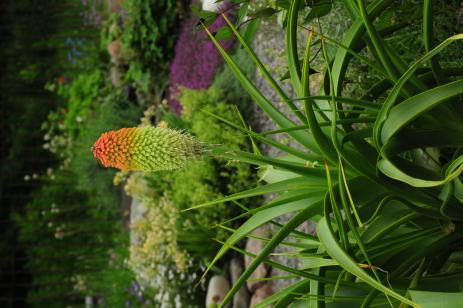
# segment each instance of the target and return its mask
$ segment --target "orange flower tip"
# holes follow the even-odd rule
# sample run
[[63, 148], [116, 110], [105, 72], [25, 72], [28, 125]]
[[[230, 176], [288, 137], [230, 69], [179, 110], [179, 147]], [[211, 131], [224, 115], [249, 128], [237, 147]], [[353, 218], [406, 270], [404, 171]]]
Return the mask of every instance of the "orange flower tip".
[[204, 152], [204, 145], [189, 134], [168, 128], [147, 126], [143, 127], [122, 128], [116, 131], [108, 131], [100, 136], [91, 149], [95, 158], [96, 158], [106, 167], [112, 167], [124, 170], [146, 171], [174, 170], [184, 167], [189, 160], [200, 158]]

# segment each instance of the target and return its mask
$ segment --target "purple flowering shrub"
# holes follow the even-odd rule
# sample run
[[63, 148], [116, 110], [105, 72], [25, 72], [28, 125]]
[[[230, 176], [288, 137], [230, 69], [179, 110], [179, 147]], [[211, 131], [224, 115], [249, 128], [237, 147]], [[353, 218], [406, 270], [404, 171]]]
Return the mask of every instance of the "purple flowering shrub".
[[[170, 68], [170, 79], [171, 85], [169, 97], [169, 104], [174, 111], [181, 112], [181, 107], [177, 99], [179, 88], [184, 87], [191, 89], [204, 89], [209, 87], [212, 83], [216, 72], [222, 63], [222, 57], [217, 49], [210, 40], [206, 32], [196, 26], [198, 21], [198, 16], [191, 16], [183, 23], [178, 40], [175, 47], [175, 56]], [[222, 16], [219, 16], [215, 22], [209, 27], [209, 31], [213, 32], [227, 24]], [[227, 39], [220, 42], [225, 49], [230, 49], [233, 44], [233, 39]], [[228, 18], [233, 18], [228, 11], [226, 14]]]

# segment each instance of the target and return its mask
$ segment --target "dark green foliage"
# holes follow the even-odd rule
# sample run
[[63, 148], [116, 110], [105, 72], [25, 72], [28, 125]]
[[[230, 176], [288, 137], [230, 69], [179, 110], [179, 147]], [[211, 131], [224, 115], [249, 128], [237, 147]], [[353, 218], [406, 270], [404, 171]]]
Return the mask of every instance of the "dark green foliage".
[[[28, 258], [27, 267], [33, 276], [34, 289], [28, 295], [29, 304], [34, 307], [59, 307], [81, 304], [86, 296], [102, 297], [109, 306], [119, 306], [129, 299], [136, 305], [136, 296], [128, 291], [134, 278], [132, 273], [125, 267], [124, 261], [127, 257], [128, 233], [122, 227], [119, 212], [107, 206], [95, 210], [94, 200], [89, 190], [76, 189], [79, 174], [72, 170], [58, 172], [54, 180], [48, 181], [44, 187], [35, 194], [32, 202], [28, 205], [24, 216], [16, 215], [15, 219], [20, 228], [20, 242], [28, 247], [27, 254]], [[106, 192], [108, 197], [112, 192]], [[115, 206], [120, 201], [116, 200]]]
[[124, 31], [122, 37], [122, 41], [125, 47], [131, 50], [136, 58], [149, 66], [156, 66], [150, 68], [156, 71], [160, 68], [165, 69], [171, 59], [176, 37], [174, 33], [179, 24], [182, 5], [181, 1], [164, 0], [156, 1], [132, 0], [126, 2], [125, 7], [128, 16], [124, 25]]
[[[103, 222], [96, 224], [92, 223], [92, 206], [88, 201], [88, 196], [84, 191], [68, 188], [75, 187], [76, 175], [71, 172], [59, 172], [53, 180], [48, 181], [46, 185], [36, 193], [32, 202], [27, 205], [25, 216], [16, 216], [16, 220], [20, 228], [20, 242], [28, 247], [27, 253], [28, 259], [27, 268], [32, 272], [35, 289], [28, 294], [29, 302], [36, 307], [50, 306], [57, 307], [81, 302], [84, 294], [75, 291], [73, 279], [80, 275], [84, 276], [90, 271], [99, 271], [106, 263], [108, 248], [111, 246], [113, 235], [118, 226], [114, 217], [109, 217]], [[102, 253], [95, 254], [96, 250]]]
[[[45, 84], [61, 76], [68, 77], [67, 73], [79, 72], [82, 68], [69, 60], [75, 60], [75, 50], [79, 50], [83, 58], [92, 47], [92, 36], [97, 33], [94, 27], [82, 27], [79, 14], [82, 10], [81, 1], [33, 0], [16, 1], [6, 0], [0, 2], [1, 47], [0, 52], [0, 108], [1, 112], [0, 135], [0, 164], [1, 168], [0, 187], [0, 196], [2, 228], [0, 234], [2, 240], [0, 277], [2, 286], [1, 307], [26, 307], [25, 299], [32, 280], [27, 269], [24, 268], [26, 247], [16, 240], [18, 229], [10, 217], [16, 212], [24, 212], [26, 203], [30, 201], [33, 191], [39, 188], [42, 183], [39, 178], [26, 182], [25, 177], [43, 174], [48, 167], [56, 163], [58, 159], [43, 148], [43, 133], [40, 129], [41, 123], [46, 120], [50, 110], [56, 108], [60, 103], [56, 96], [44, 89]], [[81, 42], [72, 46], [66, 42], [64, 38], [72, 38], [77, 31]], [[81, 48], [83, 44], [88, 44], [88, 49]], [[58, 289], [59, 285], [49, 287]]]
[[[63, 114], [63, 124], [67, 130], [66, 134], [75, 139], [78, 135], [79, 127], [82, 126], [81, 122], [83, 122], [87, 116], [90, 110], [100, 94], [100, 90], [103, 86], [103, 72], [98, 69], [89, 72], [80, 74], [68, 84], [63, 83], [51, 84], [47, 85], [48, 90], [55, 92], [62, 99], [66, 102], [66, 108], [62, 110]], [[42, 129], [52, 129], [45, 125]]]
[[125, 9], [127, 13], [121, 33], [122, 53], [128, 60], [128, 70], [126, 80], [133, 81], [145, 91], [148, 92], [153, 86], [158, 90], [162, 88], [167, 77], [169, 64], [174, 55], [174, 49], [181, 18], [185, 9], [185, 4], [183, 1], [163, 0], [157, 1], [135, 0], [125, 2]]
[[[425, 50], [422, 33], [423, 13], [423, 1], [417, 0], [412, 1], [396, 1], [389, 7], [376, 19], [375, 23], [378, 29], [385, 29], [394, 25], [402, 25], [397, 31], [393, 31], [389, 35], [385, 36], [388, 43], [399, 54], [406, 63], [411, 64], [417, 59], [425, 54]], [[463, 31], [462, 24], [458, 24], [457, 14], [461, 1], [457, 0], [446, 1], [436, 1], [433, 7], [434, 47], [450, 36]], [[383, 78], [378, 73], [356, 59], [353, 59], [353, 64], [349, 67], [347, 83], [349, 91], [353, 91], [357, 94], [363, 94], [372, 88], [374, 84]], [[463, 42], [456, 42], [439, 53], [438, 59], [442, 66], [454, 67], [458, 67], [463, 60], [463, 55], [461, 51], [463, 47]], [[336, 24], [337, 20], [331, 20], [330, 23]]]
[[[401, 23], [405, 23], [407, 26], [389, 36], [388, 41], [395, 48], [399, 54], [403, 55], [404, 59], [409, 63], [413, 62], [417, 57], [422, 56], [425, 52], [422, 33], [423, 11], [423, 1], [415, 0], [405, 2], [401, 1], [397, 1], [387, 10], [381, 16], [377, 22], [379, 28], [384, 28], [393, 24]], [[461, 26], [458, 30], [457, 12], [460, 5], [461, 1], [457, 0], [453, 0], [447, 1], [441, 0], [439, 1], [434, 1], [433, 12], [434, 38], [436, 45], [452, 35], [461, 32]], [[461, 61], [461, 43], [457, 42], [454, 46], [451, 46], [440, 54], [441, 61], [448, 63], [454, 66]]]

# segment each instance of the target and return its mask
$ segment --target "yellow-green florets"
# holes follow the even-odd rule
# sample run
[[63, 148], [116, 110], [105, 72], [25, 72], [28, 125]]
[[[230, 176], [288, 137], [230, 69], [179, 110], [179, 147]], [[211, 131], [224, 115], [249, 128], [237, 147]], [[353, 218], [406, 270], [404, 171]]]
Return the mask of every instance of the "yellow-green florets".
[[110, 131], [102, 134], [92, 148], [95, 157], [106, 167], [114, 167], [122, 170], [147, 171], [174, 170], [184, 167], [189, 160], [201, 158], [204, 150], [204, 146], [192, 136], [186, 133], [168, 128], [158, 127], [146, 126], [144, 127], [123, 128], [116, 131]]

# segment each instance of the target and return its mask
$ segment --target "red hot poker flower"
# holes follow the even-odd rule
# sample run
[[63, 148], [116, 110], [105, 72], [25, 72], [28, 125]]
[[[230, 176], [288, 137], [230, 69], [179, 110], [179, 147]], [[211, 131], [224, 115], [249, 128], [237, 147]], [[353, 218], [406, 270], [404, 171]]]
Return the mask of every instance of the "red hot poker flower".
[[95, 157], [106, 167], [113, 167], [123, 170], [146, 171], [174, 170], [184, 167], [189, 160], [200, 158], [204, 149], [203, 145], [190, 135], [182, 132], [167, 128], [155, 127], [145, 127], [123, 128], [116, 131], [110, 131], [102, 134], [92, 147], [92, 151]]

